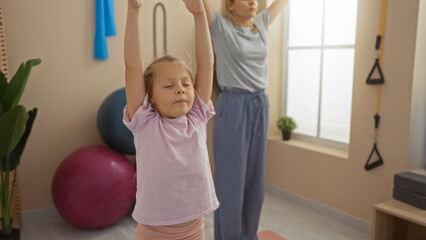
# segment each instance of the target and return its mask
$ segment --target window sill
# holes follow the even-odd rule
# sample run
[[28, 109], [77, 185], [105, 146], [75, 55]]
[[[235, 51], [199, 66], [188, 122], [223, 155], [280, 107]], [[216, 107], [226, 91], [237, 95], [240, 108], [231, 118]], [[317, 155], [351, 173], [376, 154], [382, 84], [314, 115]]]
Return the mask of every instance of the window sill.
[[275, 136], [270, 136], [269, 135], [268, 140], [288, 146], [297, 148], [305, 150], [335, 157], [347, 160], [349, 156], [349, 152], [346, 150], [339, 149], [321, 145], [295, 139], [291, 139], [290, 141], [283, 141], [281, 137]]

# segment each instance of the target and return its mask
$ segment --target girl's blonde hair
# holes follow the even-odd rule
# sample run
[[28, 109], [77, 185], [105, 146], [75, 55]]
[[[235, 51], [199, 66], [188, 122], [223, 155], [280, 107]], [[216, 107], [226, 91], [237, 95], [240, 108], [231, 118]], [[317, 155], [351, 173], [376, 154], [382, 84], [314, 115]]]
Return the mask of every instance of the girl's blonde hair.
[[156, 66], [161, 63], [172, 63], [181, 64], [188, 72], [191, 78], [192, 83], [194, 83], [194, 81], [192, 77], [191, 71], [184, 61], [179, 58], [170, 55], [166, 55], [164, 56], [159, 58], [153, 61], [145, 70], [143, 74], [146, 93], [148, 94], [148, 99], [151, 103], [151, 100], [153, 96], [153, 83], [155, 79], [156, 75]]
[[[238, 26], [236, 22], [234, 17], [228, 8], [228, 4], [234, 4], [235, 0], [222, 0], [222, 8], [221, 13], [222, 11], [222, 16], [224, 16], [226, 18], [230, 19], [231, 22], [236, 29]], [[250, 26], [252, 31], [256, 33], [259, 31], [257, 26], [253, 22], [251, 19], [251, 26]]]

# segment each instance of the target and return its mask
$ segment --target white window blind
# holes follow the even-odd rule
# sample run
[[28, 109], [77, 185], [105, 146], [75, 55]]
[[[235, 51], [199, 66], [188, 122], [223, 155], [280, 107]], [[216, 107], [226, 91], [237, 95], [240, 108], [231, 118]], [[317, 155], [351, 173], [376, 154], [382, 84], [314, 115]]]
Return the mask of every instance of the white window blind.
[[284, 65], [285, 72], [283, 94], [283, 115], [291, 116], [296, 120], [298, 127], [295, 131], [296, 136], [316, 142], [330, 142], [345, 147], [349, 143], [350, 135], [350, 126], [355, 47], [357, 8], [357, 0], [299, 0], [290, 2], [287, 16], [285, 20]]

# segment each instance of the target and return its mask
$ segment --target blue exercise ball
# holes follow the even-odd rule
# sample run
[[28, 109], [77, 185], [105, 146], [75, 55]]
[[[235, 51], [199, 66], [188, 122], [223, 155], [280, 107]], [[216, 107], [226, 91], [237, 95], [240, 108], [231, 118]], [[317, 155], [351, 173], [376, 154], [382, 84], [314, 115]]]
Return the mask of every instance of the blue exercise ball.
[[109, 147], [123, 154], [128, 154], [132, 155], [135, 154], [134, 140], [133, 135], [129, 129], [124, 125], [122, 121], [123, 115], [123, 110], [127, 103], [126, 100], [125, 88], [121, 88], [111, 93], [103, 102], [100, 107], [98, 111], [97, 118], [97, 125], [100, 136]]

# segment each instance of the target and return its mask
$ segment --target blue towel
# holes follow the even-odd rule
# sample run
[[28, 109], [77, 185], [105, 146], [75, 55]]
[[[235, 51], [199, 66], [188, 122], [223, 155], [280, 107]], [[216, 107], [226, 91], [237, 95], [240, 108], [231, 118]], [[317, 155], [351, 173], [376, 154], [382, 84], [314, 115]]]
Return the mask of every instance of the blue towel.
[[95, 59], [108, 59], [108, 52], [106, 38], [108, 36], [116, 36], [116, 27], [114, 17], [114, 11], [113, 0], [96, 0], [96, 26], [94, 40], [94, 55]]

